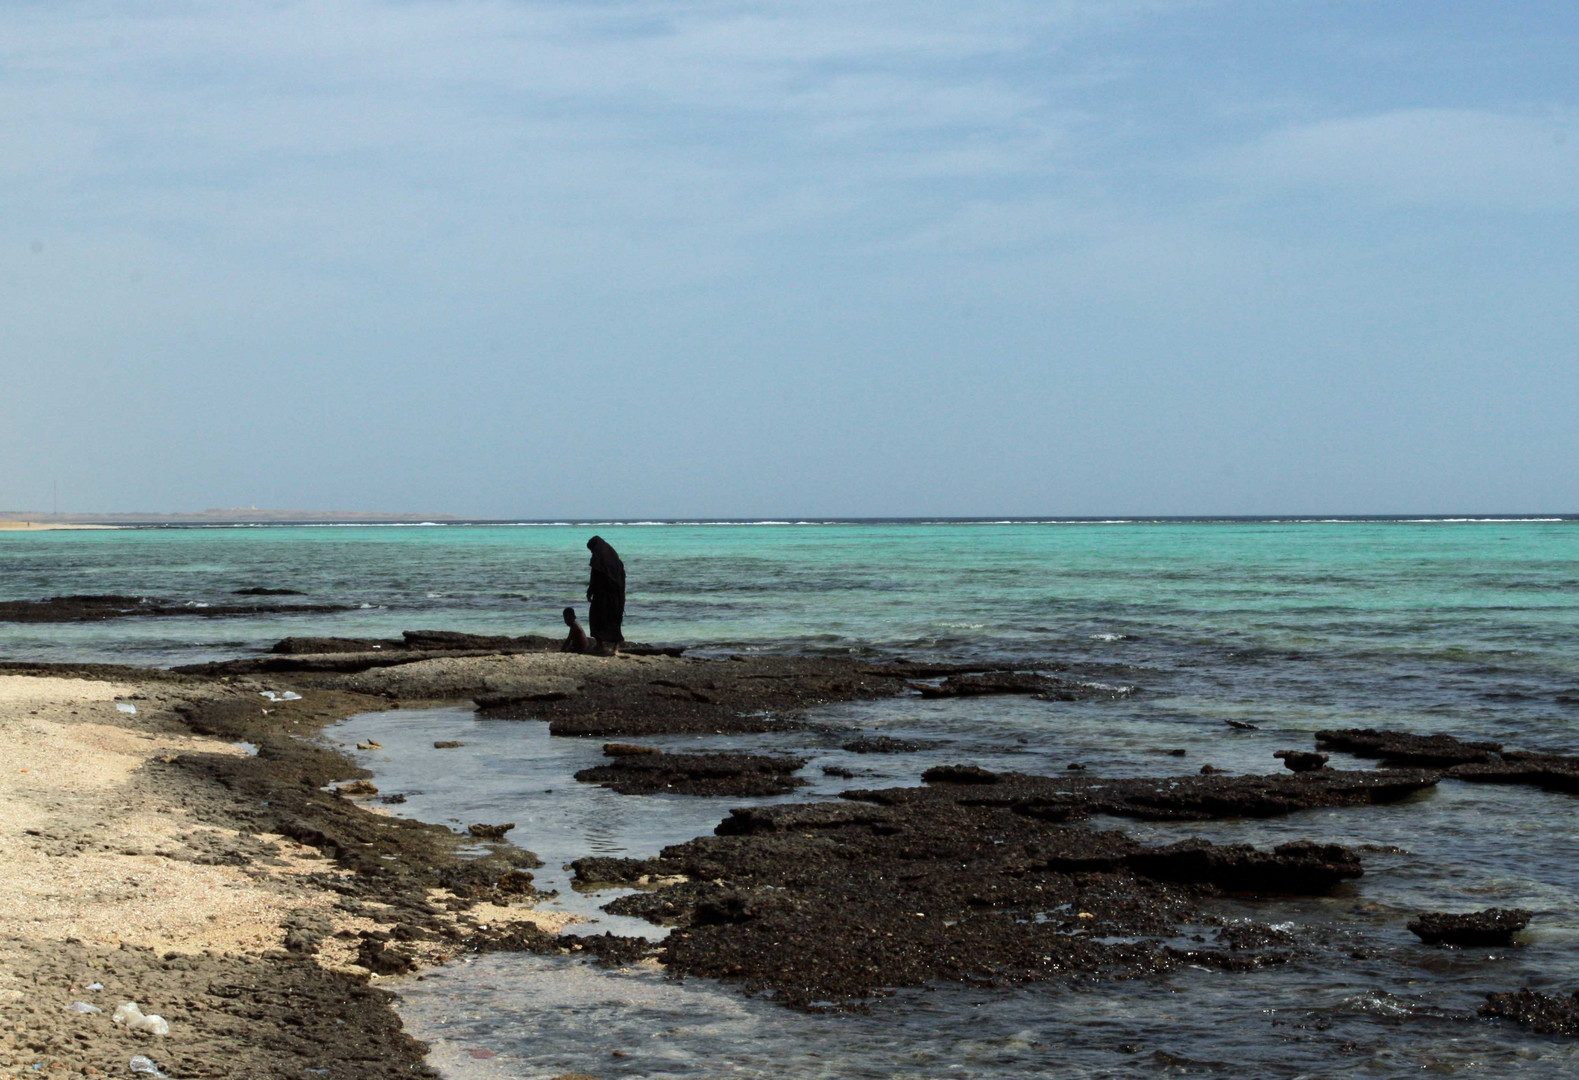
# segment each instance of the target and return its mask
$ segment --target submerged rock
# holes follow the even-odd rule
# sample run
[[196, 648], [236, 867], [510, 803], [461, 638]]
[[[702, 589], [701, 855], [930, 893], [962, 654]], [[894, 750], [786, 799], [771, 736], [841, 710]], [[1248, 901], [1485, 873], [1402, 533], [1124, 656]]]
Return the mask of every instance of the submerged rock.
[[1049, 700], [1076, 700], [1118, 693], [1113, 689], [1032, 672], [995, 671], [979, 674], [963, 674], [949, 675], [939, 685], [913, 683], [911, 687], [927, 699], [996, 695], [1033, 695]]
[[848, 753], [869, 754], [911, 753], [939, 747], [947, 744], [937, 740], [914, 740], [902, 739], [886, 736], [861, 736], [842, 745], [841, 749]]
[[71, 595], [38, 600], [0, 601], [0, 621], [27, 622], [58, 622], [99, 621], [129, 617], [155, 617], [192, 616], [213, 618], [265, 614], [308, 613], [325, 613], [351, 610], [347, 605], [312, 604], [267, 604], [257, 605], [209, 604], [197, 601], [183, 602], [160, 598], [117, 595]]
[[1516, 992], [1488, 994], [1486, 1003], [1479, 1008], [1479, 1014], [1484, 1017], [1506, 1019], [1544, 1035], [1579, 1036], [1579, 992], [1567, 996], [1546, 994], [1527, 989]]
[[1513, 934], [1525, 928], [1534, 913], [1528, 910], [1492, 908], [1468, 914], [1424, 913], [1407, 924], [1407, 928], [1426, 944], [1441, 944], [1465, 946], [1493, 946], [1510, 944]]

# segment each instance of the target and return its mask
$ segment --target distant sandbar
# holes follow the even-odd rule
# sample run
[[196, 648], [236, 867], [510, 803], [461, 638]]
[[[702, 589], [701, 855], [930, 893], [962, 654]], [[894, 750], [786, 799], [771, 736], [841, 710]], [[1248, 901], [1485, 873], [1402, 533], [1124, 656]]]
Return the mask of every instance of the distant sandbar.
[[0, 531], [43, 531], [66, 530], [97, 530], [122, 528], [122, 526], [101, 524], [91, 524], [67, 522], [24, 521], [16, 520], [0, 520]]

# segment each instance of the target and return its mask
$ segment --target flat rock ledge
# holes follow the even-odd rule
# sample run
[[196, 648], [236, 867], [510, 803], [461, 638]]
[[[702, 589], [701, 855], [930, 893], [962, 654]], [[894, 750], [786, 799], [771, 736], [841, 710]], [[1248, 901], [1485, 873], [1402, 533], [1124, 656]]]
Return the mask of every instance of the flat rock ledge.
[[631, 753], [632, 747], [610, 743], [616, 750], [610, 763], [578, 771], [574, 776], [577, 781], [598, 784], [624, 794], [674, 794], [704, 796], [756, 797], [786, 794], [807, 782], [792, 775], [806, 764], [806, 759], [798, 757], [728, 753], [676, 754], [659, 752]]
[[1148, 820], [1205, 820], [1228, 817], [1265, 818], [1311, 808], [1387, 804], [1407, 799], [1437, 784], [1440, 774], [1430, 770], [1349, 771], [1324, 769], [1312, 772], [1235, 776], [1219, 773], [1156, 778], [1115, 779], [1081, 775], [1048, 777], [1006, 772], [997, 773], [970, 765], [949, 765], [928, 770], [923, 776], [926, 788], [856, 789], [842, 793], [844, 798], [891, 806], [943, 798], [965, 805], [1000, 806], [1022, 816], [1051, 821], [1078, 821], [1099, 813]]
[[1444, 777], [1470, 782], [1529, 785], [1556, 792], [1579, 793], [1579, 757], [1554, 753], [1511, 750], [1497, 742], [1464, 740], [1445, 734], [1422, 736], [1402, 732], [1367, 729], [1322, 730], [1315, 736], [1319, 748], [1339, 750], [1361, 757], [1379, 759], [1387, 766], [1424, 767], [1439, 769]]
[[804, 728], [802, 714], [807, 708], [836, 702], [872, 699], [910, 693], [915, 671], [934, 669], [897, 663], [876, 667], [845, 658], [753, 655], [716, 659], [662, 659], [667, 667], [634, 670], [615, 668], [606, 676], [588, 677], [578, 692], [556, 697], [495, 695], [477, 698], [479, 718], [547, 721], [554, 735], [593, 737], [631, 737], [683, 733], [760, 732]]
[[[607, 904], [607, 910], [674, 927], [657, 952], [670, 971], [734, 981], [788, 1006], [815, 1011], [853, 1007], [902, 987], [945, 981], [998, 985], [1053, 979], [1128, 978], [1196, 965], [1234, 971], [1284, 962], [1301, 947], [1287, 931], [1218, 916], [1209, 901], [1224, 894], [1323, 894], [1364, 873], [1356, 853], [1339, 845], [1295, 841], [1270, 851], [1193, 839], [1162, 847], [1145, 846], [1119, 831], [1098, 831], [1071, 822], [1099, 811], [1188, 820], [1216, 816], [1264, 816], [1319, 805], [1355, 805], [1403, 797], [1435, 782], [1435, 774], [1339, 773], [1104, 782], [993, 773], [970, 766], [948, 770], [963, 781], [876, 792], [847, 792], [845, 800], [733, 810], [712, 835], [667, 848], [653, 860], [586, 858], [573, 863], [579, 887], [621, 885], [643, 889]], [[1181, 943], [1181, 925], [1197, 928]]]

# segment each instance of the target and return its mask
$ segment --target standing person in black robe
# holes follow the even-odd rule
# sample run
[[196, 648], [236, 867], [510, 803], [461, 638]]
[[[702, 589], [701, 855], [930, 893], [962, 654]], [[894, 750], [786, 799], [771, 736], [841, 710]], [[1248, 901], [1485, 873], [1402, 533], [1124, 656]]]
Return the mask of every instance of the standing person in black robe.
[[591, 554], [590, 564], [591, 574], [586, 596], [590, 603], [589, 620], [590, 632], [600, 651], [616, 651], [619, 644], [623, 642], [621, 626], [625, 601], [625, 572], [623, 564], [615, 550], [599, 536], [594, 536], [586, 543]]

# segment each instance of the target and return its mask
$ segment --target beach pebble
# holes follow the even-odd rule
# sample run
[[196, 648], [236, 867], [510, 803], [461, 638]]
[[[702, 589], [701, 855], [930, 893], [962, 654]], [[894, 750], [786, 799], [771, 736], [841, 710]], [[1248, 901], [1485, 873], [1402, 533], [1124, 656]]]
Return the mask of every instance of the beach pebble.
[[167, 1075], [162, 1072], [151, 1059], [143, 1055], [138, 1055], [131, 1058], [129, 1064], [130, 1070], [134, 1073], [157, 1077], [163, 1077]]
[[116, 707], [119, 712], [135, 715], [137, 713], [137, 709], [135, 705], [125, 702], [117, 702]]

